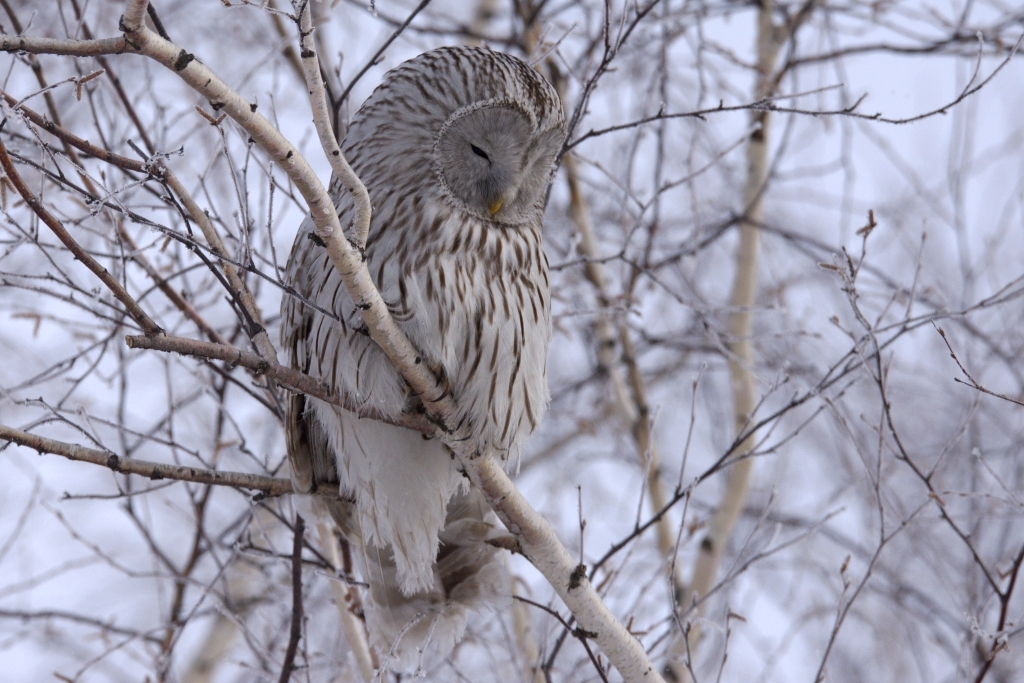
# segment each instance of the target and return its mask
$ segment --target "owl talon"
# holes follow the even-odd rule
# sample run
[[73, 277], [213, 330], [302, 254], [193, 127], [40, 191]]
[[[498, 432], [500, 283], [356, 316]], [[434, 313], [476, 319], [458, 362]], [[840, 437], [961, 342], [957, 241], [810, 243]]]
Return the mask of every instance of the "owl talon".
[[451, 387], [446, 370], [442, 365], [428, 362], [428, 366], [431, 370], [437, 379], [438, 384], [441, 390], [440, 393], [432, 402], [438, 402], [451, 395], [452, 395]]

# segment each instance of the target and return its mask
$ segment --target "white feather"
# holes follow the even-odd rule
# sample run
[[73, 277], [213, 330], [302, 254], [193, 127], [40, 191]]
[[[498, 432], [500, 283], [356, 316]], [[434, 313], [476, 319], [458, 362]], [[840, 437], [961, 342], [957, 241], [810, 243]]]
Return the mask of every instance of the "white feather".
[[393, 546], [399, 586], [406, 595], [433, 588], [434, 583], [432, 564], [437, 553], [438, 534], [444, 523], [448, 501], [465, 480], [459, 473], [451, 456], [438, 440], [425, 440], [420, 434], [375, 420], [358, 418], [349, 412], [319, 401], [314, 401], [315, 410], [327, 433], [332, 449], [339, 455], [336, 460], [342, 493], [355, 493], [358, 522], [365, 542], [381, 548]]

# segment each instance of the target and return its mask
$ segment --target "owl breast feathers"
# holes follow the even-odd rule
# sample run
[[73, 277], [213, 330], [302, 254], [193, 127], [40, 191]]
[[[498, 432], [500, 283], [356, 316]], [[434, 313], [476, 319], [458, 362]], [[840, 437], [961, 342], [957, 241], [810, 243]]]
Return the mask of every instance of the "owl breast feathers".
[[[551, 328], [548, 265], [542, 248], [541, 225], [546, 193], [565, 134], [563, 112], [556, 92], [537, 72], [517, 58], [480, 48], [452, 47], [427, 52], [393, 69], [356, 114], [343, 141], [344, 154], [369, 191], [373, 212], [365, 253], [369, 271], [398, 323], [432, 369], [445, 379], [458, 406], [457, 426], [467, 426], [483, 455], [513, 462], [524, 439], [534, 431], [548, 402], [545, 365]], [[317, 400], [296, 396], [289, 407], [289, 454], [296, 486], [305, 492], [324, 485], [338, 486], [351, 514], [334, 514], [365, 549], [372, 613], [367, 616], [378, 645], [395, 648], [403, 620], [428, 613], [435, 645], [449, 648], [461, 635], [467, 609], [483, 596], [502, 590], [496, 551], [485, 542], [497, 523], [476, 492], [467, 492], [457, 462], [443, 444], [381, 421], [365, 418]], [[300, 228], [286, 270], [296, 295], [284, 299], [282, 340], [292, 366], [326, 381], [370, 413], [390, 418], [417, 407], [408, 387], [367, 333], [360, 316], [307, 218]], [[335, 181], [330, 186], [342, 226], [349, 229], [354, 213], [351, 198]], [[438, 562], [439, 533], [444, 540]]]

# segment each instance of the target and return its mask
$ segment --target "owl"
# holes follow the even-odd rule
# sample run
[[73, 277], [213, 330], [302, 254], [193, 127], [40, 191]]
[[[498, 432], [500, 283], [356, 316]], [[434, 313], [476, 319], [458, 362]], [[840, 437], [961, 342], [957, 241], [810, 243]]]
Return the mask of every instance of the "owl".
[[[517, 58], [484, 48], [448, 47], [427, 52], [391, 70], [354, 117], [342, 143], [343, 153], [368, 189], [374, 212], [364, 250], [368, 269], [396, 321], [450, 391], [458, 406], [457, 427], [467, 426], [482, 455], [515, 464], [521, 444], [535, 429], [547, 405], [546, 356], [551, 331], [548, 263], [542, 247], [542, 218], [547, 191], [565, 135], [565, 120], [557, 93], [539, 73]], [[426, 641], [443, 655], [463, 636], [468, 611], [509, 590], [504, 561], [490, 541], [498, 532], [498, 521], [478, 492], [471, 489], [452, 452], [439, 441], [386, 422], [423, 406], [372, 339], [308, 217], [299, 229], [286, 269], [294, 294], [286, 296], [282, 308], [282, 342], [292, 366], [328, 383], [361, 408], [360, 415], [309, 397], [291, 396], [287, 418], [289, 458], [297, 490], [310, 492], [328, 485], [340, 492], [330, 511], [346, 535], [362, 549], [368, 591], [367, 620], [372, 644], [401, 666], [408, 665]], [[352, 199], [334, 179], [330, 188], [342, 226], [349, 228], [355, 215]]]

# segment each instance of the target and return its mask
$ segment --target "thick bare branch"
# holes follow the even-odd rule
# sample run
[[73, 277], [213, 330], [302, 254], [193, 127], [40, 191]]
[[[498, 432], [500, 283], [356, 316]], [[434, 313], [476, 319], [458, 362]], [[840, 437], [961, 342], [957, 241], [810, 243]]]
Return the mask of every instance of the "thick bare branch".
[[244, 367], [259, 375], [267, 377], [282, 387], [311, 396], [342, 407], [356, 414], [383, 421], [430, 436], [437, 434], [437, 427], [421, 415], [406, 415], [399, 419], [386, 418], [353, 403], [329, 387], [323, 382], [291, 368], [268, 361], [258, 355], [230, 346], [166, 335], [155, 337], [137, 335], [125, 337], [128, 348], [156, 350], [206, 359], [224, 361], [230, 364]]
[[0, 51], [9, 52], [17, 52], [22, 51], [38, 54], [46, 54], [76, 56], [90, 56], [131, 53], [136, 50], [122, 37], [93, 40], [69, 40], [22, 36], [0, 36]]
[[[310, 4], [309, 0], [304, 0], [300, 15], [300, 53], [304, 76], [308, 87], [314, 122], [322, 148], [327, 156], [336, 180], [353, 199], [355, 208], [353, 241], [359, 249], [365, 248], [371, 217], [371, 205], [369, 195], [365, 187], [358, 179], [342, 153], [332, 125], [332, 116], [322, 78], [314, 37]], [[427, 4], [427, 0], [413, 14]], [[347, 89], [342, 98], [348, 94]]]
[[113, 453], [50, 439], [6, 426], [0, 424], [0, 438], [31, 448], [39, 452], [60, 455], [68, 459], [102, 466], [123, 474], [133, 474], [155, 480], [167, 479], [256, 490], [270, 496], [284, 495], [292, 492], [291, 480], [253, 474], [208, 470], [200, 468], [157, 463], [121, 457]]
[[[746, 179], [743, 197], [744, 214], [740, 224], [740, 240], [737, 248], [728, 322], [729, 346], [729, 371], [732, 396], [734, 433], [743, 436], [732, 450], [734, 461], [728, 467], [724, 493], [710, 521], [708, 531], [700, 545], [690, 584], [680, 601], [683, 610], [698, 600], [698, 615], [706, 603], [702, 600], [715, 583], [723, 554], [747, 497], [750, 475], [754, 460], [747, 456], [756, 444], [756, 432], [749, 428], [757, 402], [757, 392], [752, 343], [752, 314], [756, 299], [760, 232], [758, 225], [763, 219], [763, 199], [768, 179], [768, 144], [769, 112], [763, 110], [752, 112], [752, 123], [755, 127], [748, 141]], [[776, 58], [781, 44], [780, 30], [773, 25], [774, 2], [763, 0], [758, 11], [757, 28], [757, 74], [755, 99], [760, 100], [772, 96]], [[698, 622], [674, 642], [670, 666], [674, 678], [681, 681], [691, 679], [686, 660], [703, 634]]]
[[331, 564], [335, 574], [330, 581], [330, 588], [341, 619], [342, 627], [364, 683], [373, 683], [374, 672], [379, 666], [369, 645], [365, 625], [357, 614], [363, 610], [357, 587], [353, 586], [346, 586], [337, 576], [346, 570], [339, 552], [339, 544], [332, 525], [320, 522], [317, 527], [320, 544], [324, 555]]

